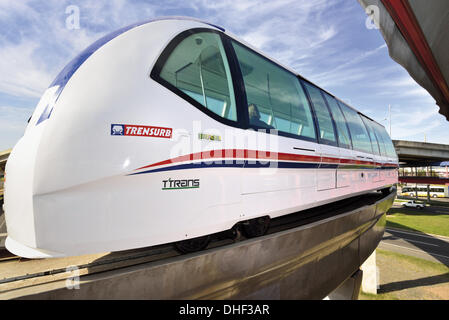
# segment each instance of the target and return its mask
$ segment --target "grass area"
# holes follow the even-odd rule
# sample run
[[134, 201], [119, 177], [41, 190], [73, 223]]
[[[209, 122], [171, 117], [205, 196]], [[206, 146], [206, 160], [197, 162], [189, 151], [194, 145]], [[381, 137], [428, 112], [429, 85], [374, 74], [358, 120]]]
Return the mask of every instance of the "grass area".
[[399, 300], [399, 298], [395, 295], [390, 293], [386, 293], [372, 294], [361, 291], [359, 295], [359, 300]]
[[421, 271], [432, 273], [430, 272], [445, 274], [448, 276], [447, 280], [449, 283], [449, 267], [441, 263], [431, 261], [412, 256], [406, 255], [399, 253], [394, 252], [381, 249], [376, 249], [376, 254], [381, 255], [388, 259], [392, 259], [401, 260], [405, 262], [414, 266]]
[[443, 264], [414, 257], [380, 249], [376, 250], [377, 265], [379, 269], [380, 280], [379, 283], [380, 287], [377, 295], [361, 292], [359, 296], [360, 300], [395, 300], [424, 299], [434, 299], [445, 300], [449, 299], [449, 268]]
[[387, 218], [387, 222], [386, 226], [389, 227], [397, 228], [444, 236], [449, 236], [449, 215], [426, 212], [426, 210], [420, 210], [404, 208], [392, 208], [388, 211]]

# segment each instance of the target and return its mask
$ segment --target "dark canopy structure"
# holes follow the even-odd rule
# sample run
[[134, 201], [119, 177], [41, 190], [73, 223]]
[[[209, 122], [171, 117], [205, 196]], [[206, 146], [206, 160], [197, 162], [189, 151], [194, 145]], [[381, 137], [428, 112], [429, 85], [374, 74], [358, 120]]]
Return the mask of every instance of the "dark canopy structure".
[[449, 0], [433, 0], [429, 1], [417, 0], [358, 0], [365, 9], [375, 20], [379, 27], [388, 47], [391, 58], [404, 67], [415, 81], [430, 93], [440, 108], [439, 112], [449, 121], [449, 23]]

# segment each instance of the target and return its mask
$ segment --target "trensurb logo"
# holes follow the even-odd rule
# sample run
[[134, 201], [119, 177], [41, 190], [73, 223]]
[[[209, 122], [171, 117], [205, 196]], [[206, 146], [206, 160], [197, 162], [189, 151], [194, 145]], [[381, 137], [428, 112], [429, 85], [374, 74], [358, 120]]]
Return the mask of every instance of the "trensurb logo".
[[124, 135], [124, 125], [114, 124], [112, 124], [111, 127], [111, 135]]
[[135, 136], [152, 137], [165, 138], [170, 139], [172, 136], [173, 129], [171, 128], [151, 126], [136, 125], [122, 124], [111, 124], [111, 135], [120, 136]]

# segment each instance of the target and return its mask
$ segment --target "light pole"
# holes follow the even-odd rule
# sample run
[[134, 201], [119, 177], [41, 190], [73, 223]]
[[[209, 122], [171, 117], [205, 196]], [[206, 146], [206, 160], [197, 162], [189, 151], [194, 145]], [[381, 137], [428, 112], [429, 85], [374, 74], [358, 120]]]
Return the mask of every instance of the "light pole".
[[389, 127], [390, 139], [391, 137], [391, 106], [390, 103], [388, 107], [389, 111]]

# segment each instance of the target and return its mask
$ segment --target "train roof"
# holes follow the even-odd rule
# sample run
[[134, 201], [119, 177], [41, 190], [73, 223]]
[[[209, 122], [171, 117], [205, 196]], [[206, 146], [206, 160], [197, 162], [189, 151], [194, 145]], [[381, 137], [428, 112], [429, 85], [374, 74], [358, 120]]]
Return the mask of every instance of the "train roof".
[[56, 77], [49, 87], [58, 85], [60, 86], [59, 90], [61, 91], [75, 71], [79, 68], [82, 63], [99, 48], [116, 37], [134, 28], [154, 22], [165, 20], [184, 20], [201, 23], [220, 31], [224, 33], [228, 36], [250, 48], [258, 54], [275, 63], [286, 70], [294, 74], [304, 80], [312, 84], [357, 112], [363, 115], [374, 122], [383, 127], [383, 125], [362, 113], [358, 110], [321, 87], [301, 75], [296, 71], [264, 53], [249, 43], [228, 31], [227, 31], [222, 27], [197, 18], [182, 16], [167, 16], [163, 17], [155, 18], [142, 21], [123, 27], [104, 36], [93, 43], [84, 50], [65, 66], [63, 70]]

